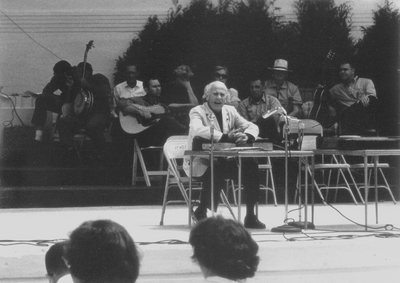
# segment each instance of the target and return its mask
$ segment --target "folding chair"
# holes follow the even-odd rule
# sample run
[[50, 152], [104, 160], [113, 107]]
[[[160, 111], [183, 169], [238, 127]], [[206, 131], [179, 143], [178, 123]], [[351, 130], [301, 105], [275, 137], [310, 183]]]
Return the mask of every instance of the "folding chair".
[[[383, 169], [388, 168], [390, 167], [388, 163], [379, 163], [379, 160], [377, 163], [377, 179], [378, 177], [377, 184], [377, 189], [386, 189], [388, 192], [394, 204], [396, 204], [397, 203], [391, 190], [387, 180], [384, 174]], [[373, 175], [374, 165], [374, 164], [370, 159], [367, 164], [368, 172], [368, 189], [372, 188], [376, 188], [374, 184], [371, 184], [371, 179]], [[362, 175], [363, 173], [364, 167], [364, 163], [353, 163], [355, 164], [350, 163], [350, 170], [351, 170], [355, 171], [353, 172], [362, 171]], [[364, 189], [365, 191], [365, 186], [364, 182], [360, 183], [357, 183], [354, 177], [350, 172], [353, 182], [358, 185], [356, 187], [360, 196], [360, 198], [364, 201], [362, 202], [367, 201], [362, 198], [362, 194], [359, 190]], [[379, 184], [379, 177], [381, 178], [383, 183]], [[343, 160], [345, 160], [345, 156], [342, 156]]]
[[[136, 138], [135, 137], [134, 142], [133, 158], [132, 173], [132, 185], [135, 186], [137, 181], [139, 178], [137, 173], [138, 169], [138, 160], [140, 163], [141, 167], [146, 186], [151, 186], [150, 177], [148, 176], [166, 176], [169, 172], [163, 169], [163, 164], [164, 159], [163, 148], [162, 146], [152, 146], [141, 148]], [[143, 156], [142, 151], [155, 151], [159, 153], [159, 170], [147, 170], [145, 160]]]
[[[334, 189], [336, 190], [335, 199], [336, 202], [336, 198], [338, 189], [343, 189], [348, 191], [353, 200], [356, 205], [358, 204], [351, 189], [351, 187], [344, 173], [347, 172], [353, 180], [350, 170], [350, 165], [346, 163], [344, 159], [340, 156], [331, 155], [328, 162], [326, 160], [327, 156], [321, 156], [321, 162], [314, 165], [314, 169], [316, 172], [321, 171], [322, 179], [319, 183], [314, 177], [314, 185], [322, 200], [326, 204], [326, 199], [327, 199], [329, 190]], [[303, 132], [304, 136], [311, 135], [323, 136], [323, 128], [321, 124], [314, 120], [306, 119], [301, 121], [304, 125]], [[306, 150], [315, 149], [317, 144], [301, 144], [301, 149]], [[300, 192], [301, 190], [301, 185], [298, 178], [297, 186]], [[363, 201], [361, 194], [360, 194], [356, 184], [353, 182], [356, 187], [360, 197], [361, 201]], [[336, 179], [332, 178], [332, 173], [336, 170]], [[326, 194], [325, 199], [322, 193], [322, 190], [326, 190]], [[308, 172], [311, 176], [311, 170], [309, 166]], [[295, 202], [297, 197], [297, 190], [295, 196]], [[329, 174], [324, 174], [327, 170]], [[305, 138], [303, 138], [304, 143]], [[333, 182], [336, 181], [336, 184]], [[340, 183], [342, 179], [342, 183]]]
[[[165, 143], [163, 148], [165, 157], [168, 163], [168, 172], [166, 180], [165, 187], [162, 210], [160, 223], [161, 227], [164, 223], [164, 217], [167, 204], [178, 203], [184, 203], [191, 209], [192, 205], [199, 202], [194, 200], [190, 205], [188, 194], [190, 178], [183, 175], [182, 165], [184, 156], [184, 153], [187, 148], [188, 136], [171, 136]], [[171, 188], [178, 188], [183, 198], [179, 200], [168, 200], [168, 193]], [[235, 218], [234, 214], [223, 190], [221, 190], [221, 199], [223, 203], [228, 209], [233, 217]], [[202, 186], [201, 182], [196, 182], [195, 179], [192, 183], [192, 190], [201, 190]]]

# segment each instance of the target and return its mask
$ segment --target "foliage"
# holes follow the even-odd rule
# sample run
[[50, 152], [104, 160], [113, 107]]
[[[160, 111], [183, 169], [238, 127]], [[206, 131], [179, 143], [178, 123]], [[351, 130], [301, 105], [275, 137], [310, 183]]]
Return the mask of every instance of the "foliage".
[[143, 74], [157, 72], [159, 77], [164, 81], [168, 80], [174, 68], [181, 64], [186, 64], [192, 67], [195, 74], [194, 83], [201, 86], [210, 81], [212, 68], [217, 65], [226, 66], [230, 72], [230, 79], [228, 83], [233, 87], [242, 89], [251, 74], [262, 71], [272, 64], [278, 47], [275, 38], [273, 27], [279, 25], [276, 19], [269, 10], [273, 1], [257, 0], [250, 0], [247, 5], [243, 2], [228, 0], [220, 0], [217, 6], [206, 0], [193, 0], [187, 7], [183, 8], [175, 2], [175, 9], [170, 10], [166, 22], [160, 22], [156, 16], [149, 19], [146, 25], [137, 38], [133, 39], [127, 51], [117, 61], [115, 77], [115, 83], [122, 81], [122, 67], [126, 61], [136, 60]]
[[354, 52], [353, 43], [350, 33], [352, 25], [351, 14], [351, 7], [346, 3], [336, 6], [333, 0], [325, 0], [321, 1], [313, 0], [300, 0], [295, 2], [294, 6], [298, 21], [295, 25], [297, 36], [293, 51], [293, 66], [303, 71], [299, 75], [300, 81], [310, 87], [322, 82], [322, 69], [326, 60], [329, 50], [335, 54], [332, 58], [331, 71], [341, 57], [347, 57]]
[[346, 4], [336, 6], [333, 0], [298, 0], [295, 5], [298, 23], [282, 22], [274, 14], [275, 0], [250, 0], [246, 1], [220, 0], [215, 7], [209, 0], [193, 0], [185, 9], [174, 0], [175, 7], [168, 12], [167, 20], [161, 23], [156, 16], [150, 17], [144, 28], [132, 42], [124, 55], [117, 60], [115, 79], [115, 83], [122, 81], [122, 67], [125, 62], [135, 60], [144, 74], [155, 72], [162, 81], [168, 81], [175, 67], [183, 63], [191, 66], [195, 74], [194, 83], [200, 90], [211, 78], [212, 68], [217, 65], [226, 66], [230, 72], [229, 86], [239, 89], [240, 98], [245, 98], [249, 78], [259, 73], [266, 77], [271, 75], [268, 68], [272, 66], [275, 59], [280, 58], [288, 60], [290, 69], [294, 70], [289, 80], [302, 86], [313, 87], [317, 84], [317, 78], [321, 71], [321, 64], [331, 48], [342, 54], [352, 52], [352, 41], [349, 34], [351, 28], [350, 7]]
[[[393, 8], [390, 2], [386, 0], [383, 6], [378, 6], [378, 8], [374, 13], [374, 25], [363, 29], [364, 35], [363, 39], [357, 44], [358, 50], [357, 59], [358, 67], [357, 71], [360, 76], [365, 76], [372, 79], [376, 87], [378, 96], [381, 106], [384, 111], [380, 111], [382, 133], [391, 135], [398, 134], [399, 120], [398, 114], [399, 112], [399, 81], [397, 69], [400, 61], [399, 38], [400, 15], [398, 10]], [[397, 133], [392, 132], [397, 127]]]

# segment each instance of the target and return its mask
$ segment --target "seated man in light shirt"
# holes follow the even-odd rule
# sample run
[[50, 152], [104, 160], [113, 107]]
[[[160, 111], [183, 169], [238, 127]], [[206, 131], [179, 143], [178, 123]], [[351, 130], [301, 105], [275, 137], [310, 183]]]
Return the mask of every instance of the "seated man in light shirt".
[[274, 67], [269, 69], [273, 71], [273, 78], [265, 82], [265, 94], [273, 96], [277, 98], [289, 116], [298, 118], [302, 118], [301, 107], [303, 103], [298, 87], [292, 83], [287, 80], [288, 72], [292, 72], [288, 68], [288, 61], [281, 59], [275, 60]]
[[355, 70], [354, 63], [347, 61], [340, 63], [340, 69], [339, 74], [342, 82], [334, 86], [330, 90], [332, 104], [335, 106], [339, 113], [340, 134], [364, 134], [367, 130], [376, 128], [376, 117], [377, 97], [375, 87], [372, 80], [355, 76]]
[[[259, 131], [257, 126], [243, 118], [233, 106], [225, 105], [225, 100], [228, 90], [224, 83], [216, 81], [206, 86], [203, 97], [205, 104], [194, 107], [190, 112], [190, 121], [188, 145], [188, 150], [192, 149], [193, 139], [198, 137], [216, 142], [230, 142], [239, 145], [243, 145], [257, 138]], [[254, 209], [259, 197], [259, 187], [258, 166], [254, 158], [247, 158], [242, 161], [243, 184], [246, 200], [246, 208], [247, 214], [244, 221], [245, 228], [261, 229], [265, 229], [265, 225], [259, 221], [255, 213]], [[207, 217], [207, 209], [211, 207], [211, 169], [209, 165], [209, 159], [206, 157], [195, 157], [193, 161], [193, 177], [200, 177], [203, 184], [203, 191], [201, 195], [201, 201], [198, 207], [194, 213], [195, 218], [199, 221]], [[238, 169], [235, 158], [216, 158], [214, 162], [214, 210], [216, 210], [221, 189], [224, 187], [225, 179], [237, 177]], [[187, 156], [184, 161], [184, 169], [187, 175], [190, 176], [190, 160]]]
[[278, 131], [278, 126], [280, 114], [281, 114], [285, 111], [282, 107], [278, 99], [273, 96], [263, 94], [264, 84], [263, 86], [263, 81], [260, 77], [256, 76], [250, 80], [249, 87], [249, 97], [243, 100], [239, 103], [238, 110], [239, 114], [247, 120], [256, 124], [259, 128], [259, 137], [269, 139], [273, 142], [278, 142], [280, 138]]

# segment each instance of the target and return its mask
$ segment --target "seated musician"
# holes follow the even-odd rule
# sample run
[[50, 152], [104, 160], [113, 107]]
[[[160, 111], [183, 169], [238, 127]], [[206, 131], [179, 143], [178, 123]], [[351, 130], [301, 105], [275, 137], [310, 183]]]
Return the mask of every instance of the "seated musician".
[[[75, 67], [75, 85], [79, 86], [79, 91], [86, 92], [91, 92], [93, 95], [93, 105], [91, 111], [84, 108], [74, 111], [72, 106], [69, 110], [64, 105], [66, 114], [59, 120], [58, 128], [61, 142], [66, 145], [67, 150], [71, 151], [74, 147], [74, 136], [77, 130], [81, 129], [85, 129], [96, 153], [92, 158], [95, 159], [101, 158], [103, 153], [104, 147], [106, 140], [104, 134], [104, 130], [109, 126], [110, 118], [110, 107], [109, 102], [111, 95], [111, 89], [109, 81], [104, 75], [98, 73], [94, 75], [91, 64], [82, 62]], [[74, 97], [80, 94], [76, 93], [75, 92]]]
[[[249, 89], [249, 97], [239, 102], [238, 110], [239, 114], [247, 120], [256, 124], [259, 128], [259, 137], [269, 139], [273, 142], [279, 141], [280, 137], [278, 131], [278, 126], [280, 114], [284, 111], [279, 101], [276, 97], [269, 95], [265, 95], [263, 92], [264, 89], [263, 80], [257, 76], [250, 80]], [[274, 110], [275, 113], [266, 118], [262, 118], [264, 114], [272, 113]]]
[[[59, 61], [54, 65], [53, 70], [54, 74], [50, 81], [43, 90], [41, 95], [38, 96], [35, 101], [35, 107], [32, 118], [32, 123], [36, 128], [34, 141], [39, 144], [43, 141], [43, 136], [44, 128], [47, 116], [47, 110], [56, 113], [61, 113], [61, 110], [64, 103], [72, 102], [72, 98], [70, 94], [74, 85], [72, 67], [68, 61]], [[60, 95], [54, 93], [57, 91], [61, 91]]]
[[[224, 83], [217, 81], [208, 84], [205, 88], [203, 98], [206, 102], [202, 105], [197, 106], [190, 111], [190, 129], [189, 134], [188, 149], [192, 149], [192, 143], [195, 136], [208, 140], [212, 139], [216, 142], [230, 142], [239, 145], [243, 145], [257, 138], [259, 131], [257, 126], [240, 116], [236, 109], [232, 106], [225, 105], [225, 100], [228, 90]], [[245, 192], [247, 213], [244, 223], [245, 227], [249, 228], [264, 229], [265, 225], [259, 221], [255, 213], [254, 209], [259, 197], [259, 188], [258, 165], [254, 159], [244, 159], [242, 168], [243, 184]], [[204, 157], [195, 157], [193, 161], [193, 177], [200, 177], [203, 184], [203, 191], [201, 195], [201, 201], [194, 213], [195, 218], [199, 221], [207, 217], [207, 209], [211, 207], [211, 169], [209, 165], [209, 159]], [[220, 192], [224, 185], [224, 179], [237, 177], [238, 169], [235, 159], [216, 158], [214, 164], [214, 208], [217, 209]], [[189, 157], [184, 159], [184, 169], [187, 175], [190, 175]]]
[[137, 127], [143, 129], [137, 133], [136, 138], [137, 138], [141, 146], [159, 146], [164, 144], [168, 137], [175, 135], [182, 135], [186, 134], [186, 128], [177, 121], [170, 114], [188, 105], [177, 103], [171, 103], [167, 105], [161, 93], [162, 88], [158, 79], [154, 77], [149, 78], [144, 80], [143, 85], [146, 95], [141, 97], [121, 98], [117, 100], [117, 105], [121, 113], [120, 116], [121, 127], [129, 132], [129, 127]]
[[342, 82], [330, 89], [331, 99], [334, 102], [338, 105], [340, 124], [340, 134], [353, 134], [360, 135], [371, 129], [375, 129], [376, 125], [375, 119], [377, 103], [377, 97], [374, 84], [371, 79], [355, 77], [355, 68], [354, 64], [348, 60], [341, 63], [339, 73]]
[[298, 88], [292, 83], [287, 80], [288, 72], [292, 72], [288, 68], [288, 61], [281, 59], [277, 59], [274, 63], [274, 67], [269, 69], [273, 71], [273, 78], [265, 82], [265, 88], [264, 90], [265, 94], [276, 97], [279, 101], [290, 117], [302, 118], [301, 105], [303, 104], [301, 96]]

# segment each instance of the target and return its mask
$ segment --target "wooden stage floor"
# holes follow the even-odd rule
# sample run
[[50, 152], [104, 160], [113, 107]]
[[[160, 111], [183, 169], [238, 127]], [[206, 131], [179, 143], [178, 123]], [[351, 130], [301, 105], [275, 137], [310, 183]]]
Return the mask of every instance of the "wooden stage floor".
[[[261, 262], [256, 276], [246, 282], [295, 282], [299, 283], [330, 282], [376, 282], [380, 280], [387, 282], [398, 282], [400, 266], [400, 206], [389, 202], [379, 202], [379, 224], [376, 226], [374, 204], [370, 203], [368, 207], [370, 227], [368, 231], [351, 221], [364, 225], [364, 206], [351, 204], [334, 204], [334, 208], [319, 203], [315, 209], [315, 230], [304, 230], [300, 233], [271, 233], [271, 228], [283, 224], [284, 216], [284, 205], [259, 205], [259, 217], [267, 226], [267, 230], [251, 230], [252, 235], [259, 245]], [[191, 246], [187, 243], [190, 229], [187, 223], [187, 211], [184, 205], [169, 205], [167, 209], [163, 226], [159, 226], [161, 205], [144, 206], [69, 207], [65, 208], [13, 208], [0, 210], [0, 282], [24, 283], [29, 282], [43, 283], [48, 282], [45, 276], [44, 255], [54, 241], [67, 238], [69, 233], [84, 221], [96, 219], [111, 219], [125, 226], [138, 245], [142, 255], [140, 275], [137, 282], [199, 282], [203, 280], [198, 266], [191, 261]], [[220, 207], [219, 213], [227, 217], [231, 217], [225, 207]], [[293, 211], [288, 216], [298, 221], [298, 211]], [[290, 204], [289, 210], [297, 208]], [[236, 206], [233, 211], [237, 213]]]

